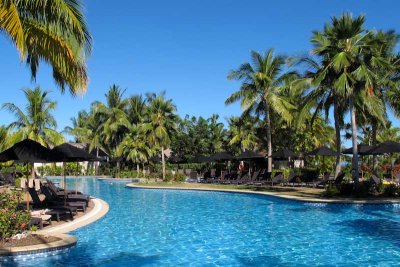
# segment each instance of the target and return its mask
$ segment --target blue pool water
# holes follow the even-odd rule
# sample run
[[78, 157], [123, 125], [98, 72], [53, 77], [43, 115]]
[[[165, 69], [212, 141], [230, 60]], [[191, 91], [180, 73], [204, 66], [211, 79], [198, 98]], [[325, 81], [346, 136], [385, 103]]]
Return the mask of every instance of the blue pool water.
[[[79, 183], [79, 189], [102, 198], [110, 204], [110, 212], [99, 221], [71, 233], [79, 238], [77, 246], [63, 254], [13, 263], [0, 263], [6, 266], [196, 266], [394, 266], [400, 263], [400, 205], [343, 205], [302, 203], [264, 196], [227, 193], [165, 190], [133, 189], [125, 188], [125, 183], [101, 181], [91, 178], [82, 178]], [[74, 189], [74, 179], [69, 179], [69, 187]]]

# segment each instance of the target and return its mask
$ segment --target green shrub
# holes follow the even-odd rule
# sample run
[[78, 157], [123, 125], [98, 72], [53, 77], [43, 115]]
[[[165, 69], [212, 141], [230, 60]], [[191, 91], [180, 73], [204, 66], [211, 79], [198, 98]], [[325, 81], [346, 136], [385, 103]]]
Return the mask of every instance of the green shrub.
[[342, 183], [340, 186], [340, 195], [345, 196], [351, 196], [353, 193], [354, 189], [354, 185], [351, 183]]
[[388, 185], [383, 185], [383, 196], [388, 197], [393, 197], [398, 196], [399, 191], [399, 187], [394, 184], [386, 184]]
[[338, 195], [340, 193], [336, 186], [332, 185], [329, 185], [324, 193], [325, 196], [328, 197], [332, 197]]
[[178, 182], [184, 182], [185, 180], [185, 175], [181, 173], [175, 173], [174, 178], [175, 181]]
[[358, 188], [355, 188], [353, 194], [356, 197], [365, 197], [369, 195], [372, 191], [372, 183], [369, 181], [362, 181], [361, 183], [360, 181]]
[[3, 191], [5, 192], [0, 192], [0, 207], [2, 207], [0, 211], [0, 239], [3, 240], [11, 237], [16, 234], [26, 230], [27, 227], [30, 221], [30, 214], [24, 211], [18, 210], [18, 204], [21, 199], [21, 195], [16, 192], [9, 192]]

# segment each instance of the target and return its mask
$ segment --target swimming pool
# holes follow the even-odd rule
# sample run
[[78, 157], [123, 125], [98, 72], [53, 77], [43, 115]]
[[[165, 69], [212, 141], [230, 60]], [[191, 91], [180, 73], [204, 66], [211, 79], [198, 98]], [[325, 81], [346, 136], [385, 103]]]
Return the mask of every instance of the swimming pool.
[[[400, 260], [400, 205], [345, 205], [295, 202], [266, 196], [232, 193], [165, 190], [137, 189], [126, 188], [125, 183], [101, 181], [91, 178], [80, 178], [79, 189], [102, 198], [110, 204], [110, 212], [99, 221], [71, 233], [79, 238], [77, 246], [62, 254], [15, 263], [2, 263], [6, 266], [319, 266], [396, 266]], [[74, 179], [68, 179], [68, 187], [74, 188]]]

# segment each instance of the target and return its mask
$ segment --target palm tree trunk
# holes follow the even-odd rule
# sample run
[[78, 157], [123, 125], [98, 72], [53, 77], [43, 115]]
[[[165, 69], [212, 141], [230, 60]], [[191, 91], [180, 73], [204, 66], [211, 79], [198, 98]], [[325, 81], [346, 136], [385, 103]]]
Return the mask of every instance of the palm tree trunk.
[[351, 118], [352, 138], [353, 153], [352, 164], [352, 177], [356, 188], [357, 186], [358, 188], [359, 180], [358, 159], [358, 155], [357, 134], [356, 113], [354, 106], [354, 96], [352, 95], [349, 100], [349, 105]]
[[[372, 145], [374, 148], [377, 144], [377, 124], [378, 123], [374, 122], [372, 124]], [[373, 172], [376, 176], [378, 172], [378, 160], [377, 155], [373, 155]]]
[[[99, 174], [99, 162], [96, 162], [95, 165], [95, 175], [98, 176]], [[100, 148], [96, 147], [96, 156], [98, 159], [99, 155], [99, 149]]]
[[161, 147], [161, 151], [162, 163], [162, 175], [163, 181], [166, 181], [166, 174], [165, 176], [166, 172], [165, 159], [164, 153], [164, 149], [165, 148]]
[[334, 105], [334, 123], [335, 129], [336, 143], [336, 147], [337, 155], [336, 153], [335, 172], [335, 178], [338, 176], [341, 171], [341, 142], [340, 125], [340, 121], [338, 108], [336, 102]]
[[266, 103], [265, 117], [266, 121], [266, 125], [267, 143], [268, 148], [267, 155], [267, 172], [272, 172], [272, 146], [271, 127], [271, 123], [270, 114], [269, 105], [270, 104]]
[[139, 176], [140, 168], [139, 163], [137, 163], [137, 178], [139, 178]]

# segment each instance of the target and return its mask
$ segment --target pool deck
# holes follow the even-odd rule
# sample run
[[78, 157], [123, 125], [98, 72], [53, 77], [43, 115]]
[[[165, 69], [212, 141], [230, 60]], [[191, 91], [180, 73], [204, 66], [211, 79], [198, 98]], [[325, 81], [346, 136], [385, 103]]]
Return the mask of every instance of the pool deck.
[[251, 194], [264, 195], [282, 198], [285, 199], [304, 202], [319, 203], [347, 204], [400, 204], [400, 199], [391, 199], [387, 198], [377, 199], [363, 199], [341, 198], [318, 198], [299, 196], [287, 195], [274, 192], [259, 191], [255, 191], [244, 189], [228, 189], [220, 188], [222, 189], [214, 188], [189, 188], [169, 186], [155, 186], [147, 185], [143, 186], [135, 183], [130, 183], [125, 186], [132, 188], [149, 189], [178, 190], [183, 190], [206, 191], [225, 192], [238, 193]]

